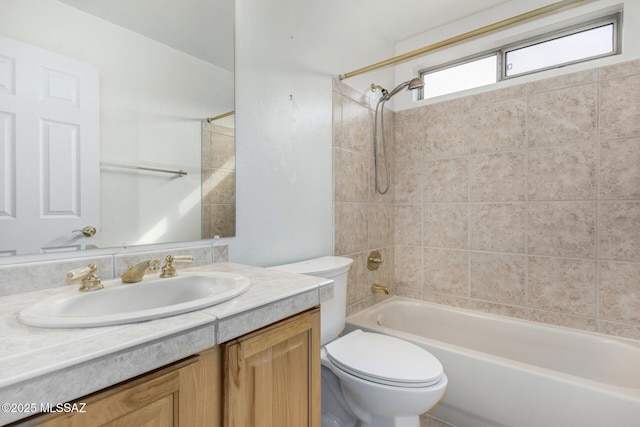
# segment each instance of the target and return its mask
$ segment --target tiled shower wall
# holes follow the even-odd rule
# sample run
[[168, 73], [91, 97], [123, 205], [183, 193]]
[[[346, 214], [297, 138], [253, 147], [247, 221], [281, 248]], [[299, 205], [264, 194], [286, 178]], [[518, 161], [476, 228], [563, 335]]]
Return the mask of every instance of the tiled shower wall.
[[[392, 218], [385, 250], [393, 254], [393, 266], [387, 268], [395, 294], [531, 320], [640, 339], [640, 61], [633, 61], [506, 88], [395, 113], [393, 201], [360, 203], [374, 212], [382, 204]], [[343, 180], [352, 178], [340, 150], [346, 150], [345, 132], [336, 133], [336, 252], [360, 257], [361, 251], [341, 246], [341, 241], [355, 227], [356, 215], [348, 219], [340, 212], [347, 204], [337, 190], [356, 186]], [[355, 120], [345, 113], [346, 96], [342, 95], [342, 129]], [[372, 111], [361, 111], [360, 121], [372, 120]], [[358, 281], [356, 288], [366, 287]]]
[[235, 129], [203, 121], [202, 126], [202, 222], [202, 239], [208, 239], [216, 236], [229, 237], [235, 236], [235, 219], [236, 215], [235, 196]]
[[[370, 289], [372, 283], [390, 286], [392, 278], [393, 262], [393, 237], [392, 233], [393, 199], [393, 184], [387, 194], [381, 195], [374, 191], [374, 163], [372, 147], [373, 109], [375, 105], [370, 98], [359, 93], [343, 83], [335, 82], [333, 96], [334, 126], [334, 150], [335, 246], [334, 253], [354, 259], [349, 275], [349, 282], [347, 299], [348, 313], [356, 312], [373, 304], [383, 297], [379, 294], [373, 295]], [[390, 157], [394, 135], [394, 115], [391, 110], [385, 109], [385, 131]], [[370, 271], [366, 268], [369, 251], [380, 250], [383, 262], [378, 270]], [[385, 180], [384, 168], [381, 168], [381, 183]]]

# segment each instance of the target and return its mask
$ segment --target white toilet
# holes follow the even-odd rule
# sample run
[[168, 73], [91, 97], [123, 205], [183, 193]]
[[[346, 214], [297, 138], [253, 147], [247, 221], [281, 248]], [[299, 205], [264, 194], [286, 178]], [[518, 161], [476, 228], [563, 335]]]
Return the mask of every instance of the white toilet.
[[346, 310], [347, 274], [353, 260], [342, 257], [328, 256], [301, 262], [272, 267], [277, 270], [323, 277], [334, 280], [334, 299], [321, 304], [322, 378], [322, 427], [420, 427], [419, 415], [431, 409], [444, 395], [448, 381], [440, 362], [427, 351], [411, 343], [390, 336], [357, 330], [338, 338], [345, 326]]

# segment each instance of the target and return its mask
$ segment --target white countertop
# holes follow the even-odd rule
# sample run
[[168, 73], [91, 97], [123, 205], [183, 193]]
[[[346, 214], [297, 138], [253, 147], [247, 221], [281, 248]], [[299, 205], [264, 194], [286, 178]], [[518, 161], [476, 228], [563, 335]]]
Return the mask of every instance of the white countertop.
[[[241, 274], [251, 279], [251, 287], [243, 294], [227, 302], [197, 311], [150, 321], [98, 328], [50, 329], [29, 327], [18, 322], [17, 315], [22, 308], [51, 295], [62, 292], [64, 287], [0, 297], [0, 403], [20, 403], [24, 404], [59, 403], [75, 399], [178, 360], [313, 307], [333, 296], [333, 284], [331, 280], [230, 263], [219, 263], [202, 267], [190, 268], [183, 271], [223, 271]], [[0, 425], [14, 421], [33, 414], [0, 412]]]

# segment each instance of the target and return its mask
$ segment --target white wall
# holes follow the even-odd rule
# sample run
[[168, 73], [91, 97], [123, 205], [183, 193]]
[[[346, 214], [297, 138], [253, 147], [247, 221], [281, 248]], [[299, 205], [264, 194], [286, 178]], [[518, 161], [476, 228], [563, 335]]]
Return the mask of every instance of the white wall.
[[96, 65], [100, 69], [101, 161], [186, 170], [189, 176], [172, 180], [169, 175], [130, 173], [103, 168], [101, 176], [102, 234], [101, 246], [117, 246], [152, 242], [152, 236], [161, 235], [162, 241], [195, 240], [200, 239], [200, 158], [201, 120], [233, 109], [233, 74], [222, 69], [54, 0], [1, 0], [0, 5], [0, 34]]
[[[229, 241], [231, 261], [264, 266], [304, 259], [333, 253], [332, 120], [332, 79], [338, 75], [383, 59], [393, 54], [393, 46], [358, 13], [349, 2], [337, 0], [316, 1], [308, 0], [236, 0], [236, 79], [237, 161], [237, 237]], [[392, 75], [390, 70], [349, 81], [364, 92], [375, 77], [384, 85], [391, 81]]]
[[[640, 58], [640, 16], [640, 0], [596, 0], [565, 9], [520, 24], [444, 48], [432, 52], [428, 54], [395, 66], [395, 80], [396, 84], [416, 76], [420, 69], [439, 65], [479, 53], [538, 34], [541, 29], [553, 30], [563, 28], [572, 22], [595, 18], [619, 9], [623, 4], [623, 46], [621, 55], [614, 56], [537, 73], [456, 94], [447, 95], [436, 99], [418, 102], [413, 102], [410, 96], [395, 96], [393, 108], [398, 111], [461, 96], [500, 88], [610, 64]], [[497, 22], [556, 2], [551, 0], [513, 0], [504, 4], [462, 20], [396, 43], [394, 56], [427, 46]]]

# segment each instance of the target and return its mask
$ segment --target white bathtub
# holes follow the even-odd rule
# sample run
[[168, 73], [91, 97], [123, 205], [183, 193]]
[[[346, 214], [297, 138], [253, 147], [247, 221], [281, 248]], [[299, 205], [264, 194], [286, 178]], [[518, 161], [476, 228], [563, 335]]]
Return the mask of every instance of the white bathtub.
[[401, 337], [417, 344], [426, 349], [440, 360], [449, 379], [449, 385], [443, 401], [430, 414], [457, 427], [640, 427], [640, 347], [635, 342], [619, 340], [601, 335], [550, 326], [403, 298], [393, 298], [347, 318], [347, 330], [360, 329]]

